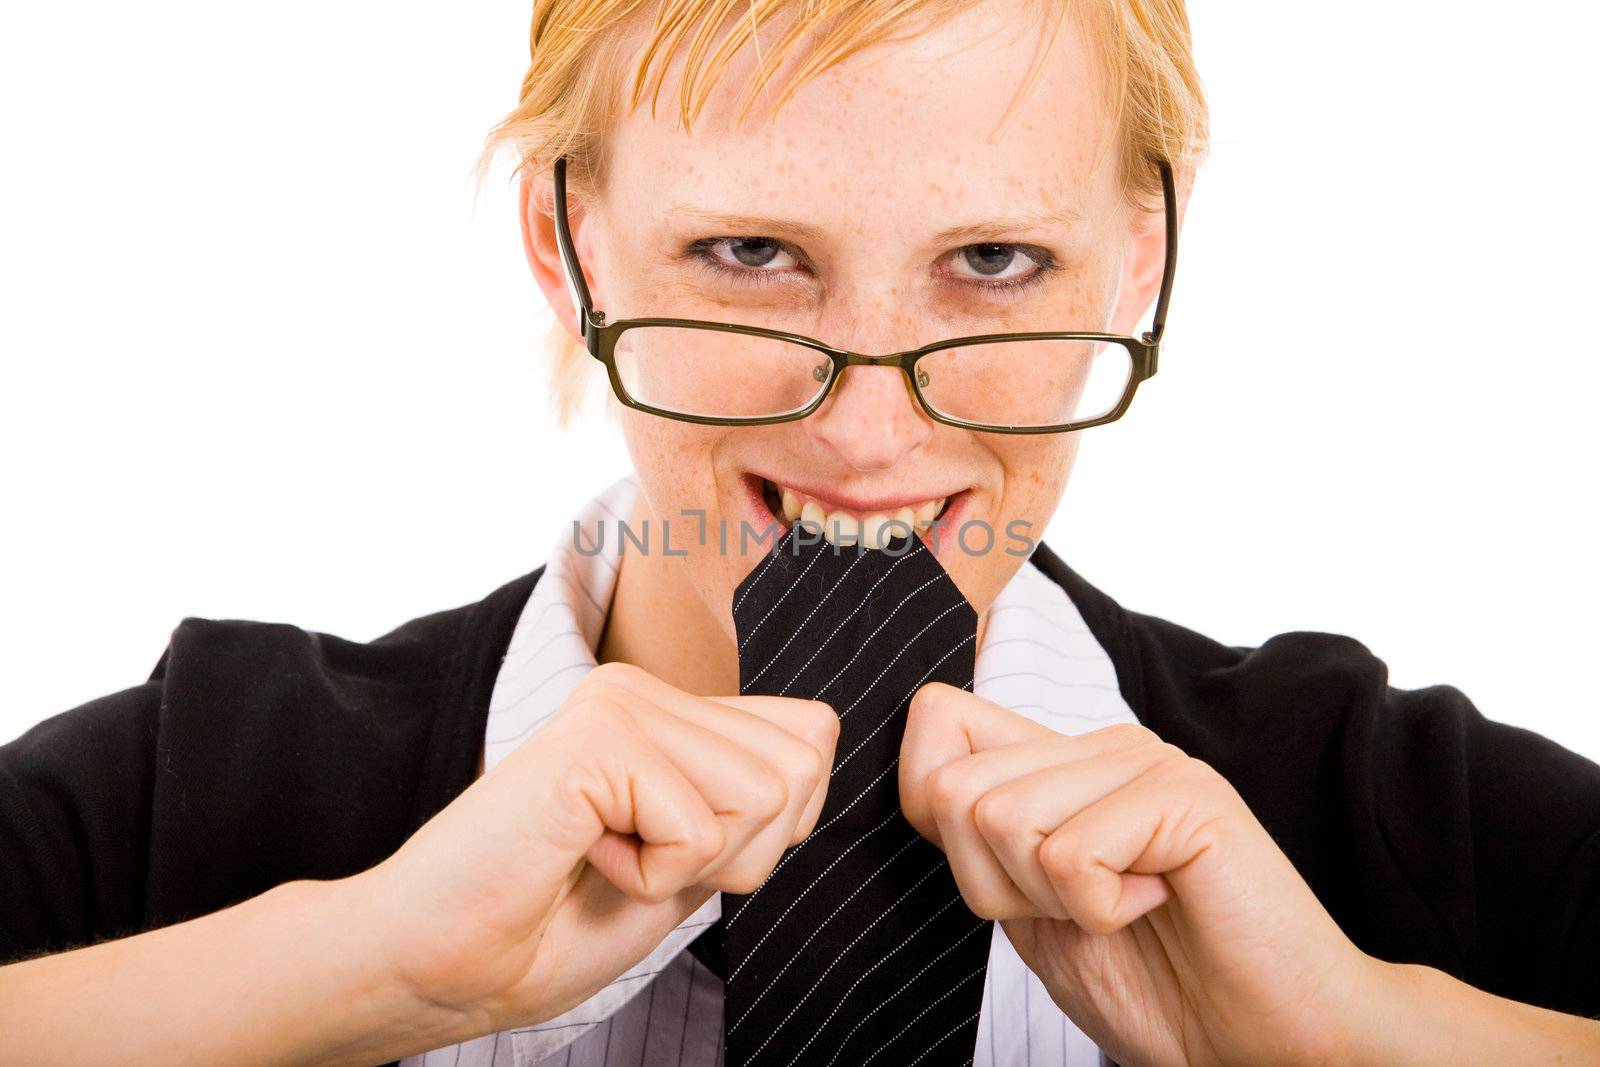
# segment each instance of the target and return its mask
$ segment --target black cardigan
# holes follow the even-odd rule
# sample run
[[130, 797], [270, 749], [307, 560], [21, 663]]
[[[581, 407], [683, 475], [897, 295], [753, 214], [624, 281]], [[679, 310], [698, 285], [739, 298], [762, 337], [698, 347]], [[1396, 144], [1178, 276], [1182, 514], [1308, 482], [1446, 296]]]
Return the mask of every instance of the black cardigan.
[[[474, 780], [489, 699], [511, 631], [543, 567], [468, 605], [423, 616], [365, 644], [274, 623], [184, 618], [147, 682], [48, 718], [0, 749], [0, 962], [139, 932], [218, 910], [292, 879], [345, 877], [378, 863]], [[1382, 661], [1352, 637], [1301, 631], [1280, 634], [1255, 648], [1229, 647], [1166, 620], [1126, 610], [1091, 586], [1041, 543], [1032, 561], [1065, 589], [1115, 666], [1122, 694], [1141, 723], [1226, 776], [1353, 942], [1379, 959], [1431, 964], [1481, 989], [1568, 1013], [1600, 1016], [1600, 766], [1530, 731], [1488, 720], [1453, 686], [1394, 689]]]

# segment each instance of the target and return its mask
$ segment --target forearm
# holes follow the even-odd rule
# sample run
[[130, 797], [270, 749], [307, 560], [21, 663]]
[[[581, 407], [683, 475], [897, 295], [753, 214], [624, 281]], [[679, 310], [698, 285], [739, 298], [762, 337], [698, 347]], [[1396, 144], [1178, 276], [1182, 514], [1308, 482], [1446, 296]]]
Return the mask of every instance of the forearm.
[[1487, 993], [1430, 966], [1379, 963], [1368, 1016], [1355, 1038], [1351, 1063], [1387, 1067], [1455, 1067], [1467, 1063], [1491, 1063], [1504, 1067], [1600, 1064], [1600, 1021], [1557, 1012]]
[[146, 933], [0, 967], [0, 1025], [11, 1061], [40, 1065], [109, 1062], [175, 1066], [192, 1064], [372, 1064], [452, 1042], [472, 1034], [471, 1021], [429, 1007], [385, 973], [383, 947], [369, 915], [349, 880], [290, 882], [222, 911]]

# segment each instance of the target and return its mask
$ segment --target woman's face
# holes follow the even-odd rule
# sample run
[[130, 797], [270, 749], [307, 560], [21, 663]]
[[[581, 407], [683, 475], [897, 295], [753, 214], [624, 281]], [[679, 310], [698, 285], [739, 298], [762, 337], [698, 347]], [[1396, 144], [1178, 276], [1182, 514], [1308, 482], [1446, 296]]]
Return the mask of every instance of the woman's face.
[[[1005, 4], [984, 4], [913, 40], [868, 48], [804, 83], [774, 115], [757, 102], [742, 129], [734, 121], [754, 56], [747, 48], [718, 83], [690, 136], [677, 126], [677, 65], [665, 81], [656, 120], [645, 106], [623, 118], [612, 136], [607, 184], [599, 203], [584, 205], [569, 191], [569, 216], [595, 305], [611, 319], [663, 315], [788, 329], [855, 352], [881, 355], [967, 334], [1038, 330], [1133, 330], [1159, 280], [1160, 228], [1124, 207], [1107, 104], [1081, 38], [1069, 18], [1026, 100], [1015, 100], [1046, 31]], [[984, 434], [935, 423], [917, 407], [896, 367], [850, 367], [817, 411], [801, 421], [754, 427], [701, 426], [626, 409], [624, 429], [651, 525], [668, 520], [690, 584], [731, 635], [730, 597], [767, 545], [740, 537], [741, 522], [758, 532], [789, 521], [807, 500], [846, 529], [863, 517], [939, 513], [941, 533], [929, 543], [969, 601], [983, 612], [1025, 558], [1023, 538], [1039, 539], [1062, 494], [1081, 436]], [[570, 299], [553, 271], [548, 221], [529, 215], [539, 280], [575, 335]], [[709, 535], [697, 541], [701, 512]]]

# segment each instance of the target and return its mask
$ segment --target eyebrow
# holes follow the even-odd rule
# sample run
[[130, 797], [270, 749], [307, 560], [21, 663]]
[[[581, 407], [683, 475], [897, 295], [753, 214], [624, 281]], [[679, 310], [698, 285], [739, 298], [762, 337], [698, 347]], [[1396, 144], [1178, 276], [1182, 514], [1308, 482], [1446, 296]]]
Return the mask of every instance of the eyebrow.
[[[670, 209], [671, 215], [745, 236], [781, 233], [820, 243], [826, 239], [828, 233], [824, 228], [805, 221], [768, 216], [698, 210], [691, 205], [679, 204]], [[1001, 217], [950, 227], [933, 234], [934, 243], [972, 243], [1000, 234], [1071, 225], [1083, 219], [1080, 213], [1064, 205], [1052, 209]]]

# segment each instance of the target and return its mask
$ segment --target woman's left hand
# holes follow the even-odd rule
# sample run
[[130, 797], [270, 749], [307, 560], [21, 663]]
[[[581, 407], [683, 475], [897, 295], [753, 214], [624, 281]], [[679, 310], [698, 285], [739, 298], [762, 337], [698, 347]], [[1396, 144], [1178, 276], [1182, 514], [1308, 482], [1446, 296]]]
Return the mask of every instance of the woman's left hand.
[[966, 904], [978, 916], [999, 919], [1012, 945], [1075, 1024], [1124, 1067], [1167, 1065], [1289, 1065], [1338, 1062], [1383, 966], [1347, 938], [1230, 784], [1213, 769], [1140, 726], [1121, 724], [1074, 736], [1060, 734], [962, 689], [930, 683], [912, 701], [898, 769], [901, 804], [908, 821], [946, 853]]

